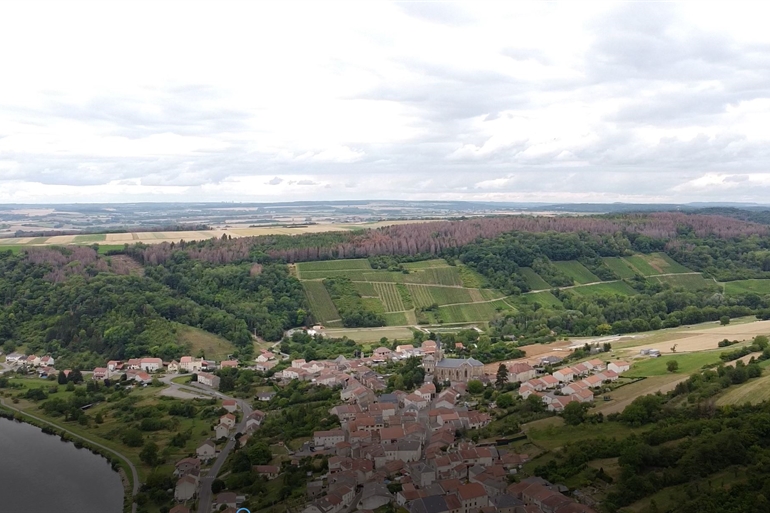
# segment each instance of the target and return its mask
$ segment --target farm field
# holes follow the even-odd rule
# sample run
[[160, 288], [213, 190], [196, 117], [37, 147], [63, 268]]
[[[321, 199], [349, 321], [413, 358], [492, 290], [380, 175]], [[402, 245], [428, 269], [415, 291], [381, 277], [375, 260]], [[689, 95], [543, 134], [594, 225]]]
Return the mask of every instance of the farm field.
[[770, 294], [770, 279], [750, 279], [744, 280], [734, 281], [723, 283], [725, 294], [742, 294], [747, 293]]
[[766, 374], [758, 378], [751, 380], [739, 386], [731, 388], [717, 400], [717, 405], [721, 406], [733, 404], [736, 405], [743, 404], [747, 402], [756, 404], [770, 399], [770, 374]]
[[637, 397], [644, 395], [653, 394], [657, 392], [665, 393], [675, 388], [677, 384], [689, 378], [689, 375], [680, 372], [662, 375], [649, 377], [643, 380], [623, 386], [611, 392], [610, 396], [611, 400], [598, 402], [591, 412], [596, 413], [600, 412], [606, 415], [620, 412]]
[[626, 257], [622, 259], [639, 273], [645, 276], [652, 276], [661, 274], [684, 273], [693, 272], [691, 270], [674, 261], [664, 253], [654, 253], [650, 254], [638, 254]]
[[568, 261], [556, 261], [552, 262], [555, 267], [568, 276], [573, 279], [576, 284], [582, 284], [593, 283], [603, 281], [595, 275], [579, 262], [574, 260]]
[[621, 257], [604, 257], [602, 259], [605, 265], [613, 271], [621, 279], [629, 279], [634, 278], [637, 274], [632, 267], [630, 267]]
[[681, 274], [665, 276], [654, 276], [649, 278], [665, 284], [669, 284], [674, 287], [681, 287], [690, 290], [697, 290], [707, 288], [716, 284], [712, 281], [710, 282], [704, 279], [702, 275], [698, 273], [699, 274]]
[[[496, 290], [462, 286], [469, 283], [478, 284], [483, 282], [483, 277], [463, 265], [450, 266], [445, 260], [438, 259], [404, 264], [405, 271], [390, 271], [371, 268], [368, 259], [345, 260], [299, 263], [294, 268], [298, 277], [303, 284], [311, 312], [316, 320], [325, 324], [342, 322], [339, 312], [351, 301], [360, 304], [367, 311], [382, 314], [388, 326], [407, 326], [419, 323], [416, 309], [425, 309], [437, 305], [439, 309], [420, 313], [420, 322], [442, 323], [487, 322], [501, 309], [512, 310], [512, 306], [503, 300], [504, 295]], [[324, 283], [326, 278], [345, 278], [350, 281], [342, 295], [333, 301]]]
[[516, 297], [516, 301], [525, 304], [531, 304], [538, 303], [543, 306], [558, 306], [562, 304], [560, 300], [553, 295], [550, 291], [538, 291], [540, 292], [527, 293], [520, 296]]
[[532, 269], [528, 267], [523, 267], [519, 269], [519, 272], [525, 280], [529, 286], [531, 290], [535, 291], [542, 290], [547, 290], [552, 288], [550, 284], [549, 284]]
[[679, 368], [675, 374], [687, 376], [700, 370], [703, 366], [720, 362], [720, 354], [728, 349], [721, 348], [718, 350], [688, 353], [684, 354], [671, 354], [655, 358], [647, 358], [634, 362], [630, 370], [623, 374], [624, 377], [640, 377], [661, 376], [671, 374], [667, 370], [666, 363], [673, 360], [678, 362]]
[[672, 354], [670, 349], [675, 342], [677, 346], [677, 353], [699, 351], [716, 350], [718, 342], [726, 338], [730, 340], [747, 341], [758, 335], [770, 335], [770, 321], [757, 321], [753, 322], [740, 323], [721, 326], [715, 323], [708, 323], [695, 326], [685, 327], [665, 333], [657, 333], [648, 337], [656, 341], [645, 342], [646, 336], [634, 340], [635, 347], [657, 349], [663, 354]]
[[328, 328], [323, 332], [328, 336], [334, 338], [339, 338], [346, 337], [360, 343], [367, 343], [378, 342], [381, 338], [385, 337], [391, 340], [397, 339], [402, 340], [413, 340], [413, 331], [406, 327], [377, 327], [375, 328]]
[[312, 312], [318, 321], [322, 323], [329, 323], [329, 321], [340, 319], [340, 316], [326, 288], [321, 281], [317, 281], [309, 282], [305, 280], [302, 284]]
[[613, 282], [601, 283], [583, 286], [579, 286], [569, 289], [572, 292], [585, 296], [616, 295], [633, 295], [637, 293], [631, 286], [624, 282], [619, 281], [617, 282]]

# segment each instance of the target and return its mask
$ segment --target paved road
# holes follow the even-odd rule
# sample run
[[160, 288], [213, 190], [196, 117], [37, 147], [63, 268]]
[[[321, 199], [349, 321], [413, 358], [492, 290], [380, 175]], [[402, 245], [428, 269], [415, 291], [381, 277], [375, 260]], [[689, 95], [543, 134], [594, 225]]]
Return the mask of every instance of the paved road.
[[[11, 405], [6, 404], [0, 397], [0, 404], [10, 409], [20, 413], [38, 421], [51, 426], [59, 431], [63, 431], [72, 436], [86, 441], [91, 444], [110, 453], [115, 455], [126, 463], [129, 467], [131, 471], [133, 484], [132, 495], [136, 496], [139, 491], [140, 483], [138, 473], [136, 468], [131, 461], [120, 453], [112, 449], [90, 439], [86, 438], [67, 429], [36, 416], [25, 412]], [[135, 502], [132, 505], [132, 512], [136, 513], [137, 506]]]
[[[212, 501], [212, 496], [211, 485], [216, 478], [222, 466], [235, 445], [235, 441], [230, 438], [205, 476], [200, 480], [198, 508], [198, 513], [210, 513]], [[252, 412], [252, 408], [246, 400], [232, 398], [202, 385], [197, 385], [193, 388], [200, 391], [209, 392], [221, 398], [228, 398], [236, 400], [243, 414], [241, 422], [236, 427], [235, 432], [245, 432], [246, 422], [247, 416]]]

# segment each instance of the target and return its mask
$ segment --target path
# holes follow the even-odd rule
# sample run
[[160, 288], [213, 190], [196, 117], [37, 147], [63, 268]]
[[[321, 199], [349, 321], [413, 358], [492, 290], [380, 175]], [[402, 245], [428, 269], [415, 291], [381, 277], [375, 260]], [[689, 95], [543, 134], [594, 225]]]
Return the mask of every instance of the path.
[[[63, 427], [36, 416], [15, 407], [7, 404], [0, 397], [0, 403], [5, 407], [29, 417], [35, 420], [51, 426], [72, 436], [83, 440], [97, 447], [117, 456], [127, 464], [131, 470], [133, 487], [132, 492], [132, 496], [136, 496], [139, 492], [140, 484], [138, 473], [136, 468], [130, 460], [120, 453], [112, 449], [81, 435], [75, 433]], [[132, 504], [132, 513], [136, 513], [137, 505], [134, 501]]]

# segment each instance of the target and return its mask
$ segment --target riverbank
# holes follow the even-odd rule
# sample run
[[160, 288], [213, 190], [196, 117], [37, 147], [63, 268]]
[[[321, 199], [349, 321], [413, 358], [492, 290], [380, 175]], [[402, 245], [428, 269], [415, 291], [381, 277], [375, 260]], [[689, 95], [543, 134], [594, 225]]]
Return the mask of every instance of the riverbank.
[[123, 505], [123, 513], [135, 513], [136, 507], [133, 498], [138, 493], [140, 485], [137, 470], [127, 457], [116, 451], [72, 431], [53, 422], [28, 413], [7, 403], [0, 396], [0, 417], [29, 424], [41, 429], [43, 433], [57, 436], [63, 441], [72, 442], [76, 448], [85, 448], [97, 455], [104, 457], [110, 464], [113, 470], [119, 474], [124, 488]]

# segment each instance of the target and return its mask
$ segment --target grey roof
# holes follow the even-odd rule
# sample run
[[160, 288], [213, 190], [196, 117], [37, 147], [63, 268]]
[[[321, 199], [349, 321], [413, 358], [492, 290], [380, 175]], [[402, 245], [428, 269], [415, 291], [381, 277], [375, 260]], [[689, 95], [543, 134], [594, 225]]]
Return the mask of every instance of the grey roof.
[[398, 404], [398, 397], [394, 394], [390, 393], [392, 394], [383, 394], [378, 397], [377, 402], [382, 403], [387, 403]]
[[441, 513], [449, 511], [444, 496], [437, 495], [439, 496], [431, 496], [416, 500], [411, 503], [410, 508], [410, 513]]
[[364, 484], [362, 494], [362, 500], [373, 496], [383, 496], [388, 498], [393, 499], [393, 495], [382, 482], [368, 482]]
[[467, 359], [444, 359], [436, 363], [436, 367], [449, 368], [456, 368], [460, 367], [466, 363], [473, 367], [477, 367], [485, 365], [483, 363], [473, 358]]
[[509, 508], [524, 505], [524, 502], [508, 494], [501, 494], [499, 495], [490, 497], [491, 502], [499, 509], [505, 508]]

